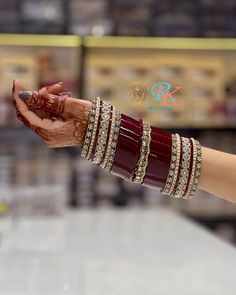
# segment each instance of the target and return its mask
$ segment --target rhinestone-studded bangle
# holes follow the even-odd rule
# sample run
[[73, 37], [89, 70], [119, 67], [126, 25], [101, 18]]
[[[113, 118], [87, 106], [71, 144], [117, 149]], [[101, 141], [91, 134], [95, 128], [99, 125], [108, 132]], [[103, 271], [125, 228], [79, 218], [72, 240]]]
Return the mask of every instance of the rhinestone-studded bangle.
[[173, 180], [169, 193], [171, 195], [173, 193], [176, 183], [177, 179], [180, 166], [181, 149], [181, 144], [182, 146], [181, 140], [181, 136], [180, 138], [179, 134], [176, 134], [177, 150], [176, 157], [176, 161], [174, 173]]
[[91, 110], [89, 114], [88, 123], [84, 141], [81, 147], [81, 156], [84, 157], [89, 158], [93, 144], [94, 140], [94, 137], [96, 133], [97, 125], [99, 117], [100, 107], [100, 101], [101, 101], [99, 97], [96, 97], [91, 100], [92, 105], [91, 106]]
[[145, 176], [146, 170], [148, 163], [148, 159], [150, 150], [151, 134], [151, 129], [149, 124], [145, 123], [143, 123], [142, 142], [141, 144], [140, 157], [137, 164], [135, 168], [134, 174], [132, 180], [136, 183], [142, 183]]
[[162, 190], [161, 189], [161, 193], [170, 195], [172, 192], [176, 183], [177, 176], [178, 174], [178, 170], [180, 159], [180, 136], [177, 134], [172, 134], [172, 150], [170, 166], [166, 182]]
[[189, 138], [181, 137], [182, 143], [182, 160], [179, 178], [177, 187], [176, 190], [170, 195], [176, 198], [182, 198], [184, 193], [185, 192], [188, 180], [189, 171], [191, 156], [191, 146]]
[[114, 132], [115, 128], [116, 112], [115, 106], [112, 106], [112, 112], [111, 121], [111, 125], [110, 130], [108, 136], [108, 140], [107, 147], [105, 152], [105, 156], [103, 162], [99, 165], [103, 168], [105, 168], [106, 164], [107, 164], [111, 149], [113, 137]]
[[116, 150], [120, 128], [121, 120], [121, 113], [118, 111], [116, 111], [115, 120], [115, 126], [114, 131], [112, 137], [112, 141], [110, 153], [108, 157], [108, 160], [106, 166], [105, 164], [105, 169], [110, 172], [112, 171], [113, 164]]
[[191, 189], [193, 185], [194, 177], [196, 162], [196, 157], [197, 153], [195, 140], [192, 137], [190, 140], [192, 144], [192, 166], [190, 178], [187, 190], [183, 197], [184, 199], [188, 199], [189, 198]]
[[96, 110], [96, 98], [94, 98], [90, 100], [91, 102], [91, 109], [89, 113], [88, 122], [88, 124], [86, 132], [84, 141], [81, 147], [81, 156], [85, 158], [88, 152], [89, 147], [91, 140], [92, 131], [94, 127], [93, 123], [94, 123], [95, 114]]
[[[123, 115], [107, 102], [97, 98], [92, 100], [92, 105], [87, 128], [81, 154], [94, 163], [99, 165], [108, 171], [125, 179], [147, 186], [146, 177], [151, 177], [151, 187], [156, 188], [163, 186], [161, 192], [173, 197], [185, 199], [189, 199], [193, 197], [199, 184], [201, 169], [201, 147], [200, 143], [192, 138], [180, 137], [178, 133], [173, 135], [161, 130], [161, 135], [157, 138], [152, 134], [150, 125], [146, 123], [139, 124], [139, 132], [133, 132], [132, 123], [137, 130], [135, 120], [127, 116]], [[123, 119], [130, 124], [128, 128], [129, 132], [127, 136], [131, 139], [131, 142], [136, 148], [131, 149], [130, 155], [135, 155], [135, 159], [130, 167], [124, 160], [122, 152], [126, 153], [130, 146], [124, 143], [127, 137], [123, 133]], [[162, 179], [161, 179], [150, 173], [149, 169], [153, 159], [153, 155], [158, 155], [155, 159], [160, 165], [160, 169], [164, 170]], [[116, 159], [120, 144], [123, 148]], [[153, 151], [157, 149], [158, 153]], [[122, 165], [126, 168], [120, 168]], [[130, 163], [128, 158], [125, 159]], [[126, 165], [123, 165], [124, 161]]]
[[97, 132], [99, 122], [100, 112], [101, 102], [102, 102], [100, 98], [98, 97], [96, 100], [96, 105], [95, 116], [94, 120], [92, 133], [91, 137], [91, 141], [90, 143], [88, 152], [86, 158], [89, 160], [91, 160], [92, 152], [94, 148], [94, 145]]
[[97, 139], [95, 151], [91, 161], [96, 164], [100, 164], [103, 157], [106, 145], [108, 133], [109, 124], [110, 120], [111, 106], [111, 104], [106, 101], [102, 101], [101, 119], [100, 123], [100, 127], [98, 133], [98, 137]]
[[194, 177], [192, 186], [189, 193], [187, 197], [189, 199], [193, 198], [197, 188], [199, 184], [200, 176], [201, 172], [201, 168], [202, 156], [201, 147], [200, 143], [196, 140], [195, 139], [196, 149], [196, 159], [194, 173]]

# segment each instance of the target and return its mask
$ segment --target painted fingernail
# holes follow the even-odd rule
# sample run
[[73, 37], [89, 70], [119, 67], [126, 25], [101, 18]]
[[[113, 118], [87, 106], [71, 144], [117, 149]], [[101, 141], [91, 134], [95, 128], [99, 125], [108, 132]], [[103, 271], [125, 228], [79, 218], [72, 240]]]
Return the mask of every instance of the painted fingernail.
[[33, 92], [31, 91], [20, 91], [18, 94], [18, 95], [21, 99], [26, 100], [33, 98], [32, 97]]

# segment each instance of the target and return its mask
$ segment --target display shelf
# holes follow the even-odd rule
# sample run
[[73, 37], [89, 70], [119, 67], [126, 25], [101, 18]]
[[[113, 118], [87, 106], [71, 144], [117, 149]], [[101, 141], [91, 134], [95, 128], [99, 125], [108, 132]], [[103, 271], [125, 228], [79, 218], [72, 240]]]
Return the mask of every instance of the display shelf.
[[70, 47], [74, 48], [82, 46], [81, 45], [81, 39], [79, 36], [65, 35], [42, 35], [22, 34], [0, 34], [0, 46], [24, 46], [37, 47], [41, 46], [52, 47]]
[[236, 40], [232, 38], [184, 38], [166, 37], [168, 38], [160, 37], [112, 37], [108, 36], [98, 37], [84, 37], [82, 42], [85, 47], [92, 48], [129, 48], [136, 49], [134, 48], [149, 49], [170, 49], [177, 50], [175, 49], [186, 50], [236, 50]]
[[72, 35], [45, 35], [23, 34], [0, 34], [0, 46], [38, 46], [61, 47], [78, 47], [82, 45], [87, 48], [129, 48], [136, 49], [134, 48], [149, 49], [170, 49], [177, 50], [175, 49], [188, 50], [236, 50], [236, 40], [232, 38], [195, 38], [155, 37], [113, 37], [109, 36], [95, 37], [91, 36], [83, 37]]

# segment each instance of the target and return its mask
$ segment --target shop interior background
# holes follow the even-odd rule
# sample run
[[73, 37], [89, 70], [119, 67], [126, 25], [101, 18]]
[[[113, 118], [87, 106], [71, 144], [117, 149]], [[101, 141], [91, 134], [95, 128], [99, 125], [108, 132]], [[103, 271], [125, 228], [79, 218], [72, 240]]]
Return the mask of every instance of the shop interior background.
[[[202, 145], [236, 154], [236, 68], [234, 64], [236, 57], [236, 1], [230, 0], [221, 1], [211, 0], [186, 1], [154, 0], [127, 1], [119, 0], [92, 0], [88, 1], [72, 0], [20, 0], [1, 0], [0, 5], [0, 218], [10, 217], [15, 220], [22, 216], [61, 215], [68, 208], [79, 210], [90, 207], [97, 209], [105, 207], [115, 207], [121, 210], [127, 207], [153, 208], [162, 206], [177, 210], [209, 227], [227, 241], [236, 244], [236, 206], [201, 191], [192, 201], [181, 201], [161, 196], [158, 190], [154, 190], [125, 181], [111, 175], [80, 157], [79, 148], [49, 149], [43, 145], [37, 137], [18, 122], [11, 104], [10, 91], [13, 79], [17, 78], [29, 89], [35, 89], [59, 81], [64, 81], [66, 90], [72, 91], [74, 97], [87, 99], [97, 95], [109, 100], [123, 111], [137, 118], [141, 117], [155, 126], [165, 128], [183, 135], [198, 138]], [[132, 85], [137, 85], [142, 90], [160, 81], [166, 81], [174, 87], [180, 86], [181, 90], [176, 95], [177, 100], [182, 102], [183, 107], [175, 109], [150, 109], [143, 99], [135, 100]]]

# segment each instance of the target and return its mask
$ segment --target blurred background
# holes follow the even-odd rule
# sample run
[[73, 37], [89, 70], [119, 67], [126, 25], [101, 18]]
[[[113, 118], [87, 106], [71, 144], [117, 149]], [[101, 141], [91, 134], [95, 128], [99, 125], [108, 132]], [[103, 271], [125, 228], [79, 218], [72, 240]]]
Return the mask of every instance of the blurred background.
[[[203, 224], [231, 243], [236, 245], [236, 206], [200, 191], [191, 202], [176, 200], [161, 196], [158, 191], [123, 181], [81, 158], [79, 148], [53, 149], [46, 148], [35, 135], [18, 122], [10, 102], [10, 91], [13, 79], [19, 79], [27, 89], [35, 89], [59, 81], [64, 81], [65, 90], [72, 91], [74, 97], [88, 99], [96, 95], [109, 100], [122, 111], [136, 118], [142, 118], [154, 126], [164, 128], [182, 135], [199, 139], [202, 145], [236, 154], [236, 1], [232, 0], [131, 0], [127, 1], [121, 0], [1, 0], [0, 5], [0, 218], [29, 216], [27, 217], [61, 215], [69, 208], [76, 210], [87, 208], [118, 207], [122, 209], [127, 207], [152, 208], [166, 207], [175, 210]], [[175, 95], [182, 107], [169, 109], [149, 108], [142, 99], [133, 99], [132, 85], [137, 85], [142, 92], [155, 83], [164, 81], [170, 83], [172, 87], [182, 87]]]

